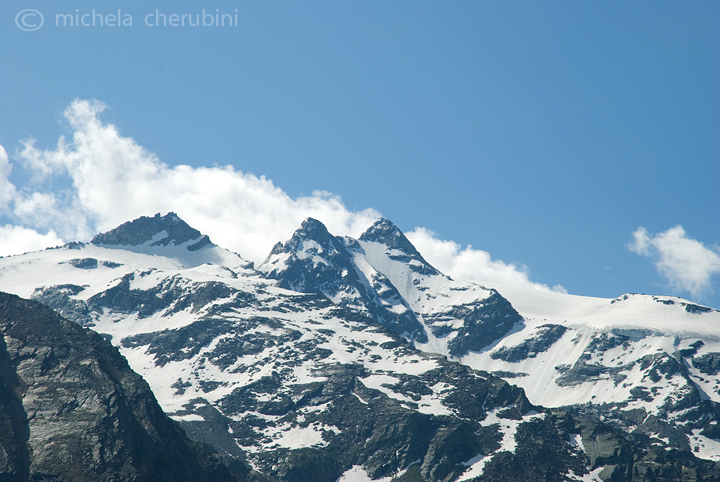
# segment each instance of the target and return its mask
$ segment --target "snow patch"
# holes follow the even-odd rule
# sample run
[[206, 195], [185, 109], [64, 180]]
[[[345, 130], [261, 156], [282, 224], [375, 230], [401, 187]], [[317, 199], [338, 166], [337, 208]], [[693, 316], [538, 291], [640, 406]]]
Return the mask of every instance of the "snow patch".
[[715, 461], [720, 461], [720, 441], [718, 440], [709, 438], [700, 434], [701, 430], [692, 430], [692, 435], [688, 436], [693, 453], [697, 458]]
[[205, 420], [201, 415], [192, 413], [191, 414], [177, 415], [170, 415], [170, 419], [171, 418], [177, 421], [186, 422], [205, 421]]

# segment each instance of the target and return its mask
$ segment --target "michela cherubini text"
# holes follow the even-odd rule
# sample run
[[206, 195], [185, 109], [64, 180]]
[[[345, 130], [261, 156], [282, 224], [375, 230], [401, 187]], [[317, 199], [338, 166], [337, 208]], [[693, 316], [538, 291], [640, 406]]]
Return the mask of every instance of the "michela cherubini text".
[[[141, 25], [149, 27], [238, 27], [238, 9], [231, 13], [223, 12], [216, 8], [214, 12], [203, 9], [199, 12], [191, 13], [175, 13], [167, 12], [157, 9], [153, 12], [143, 15]], [[73, 13], [59, 13], [55, 15], [55, 27], [133, 27], [135, 19], [131, 13], [124, 12], [120, 9], [111, 13], [94, 10], [83, 12], [78, 9]]]

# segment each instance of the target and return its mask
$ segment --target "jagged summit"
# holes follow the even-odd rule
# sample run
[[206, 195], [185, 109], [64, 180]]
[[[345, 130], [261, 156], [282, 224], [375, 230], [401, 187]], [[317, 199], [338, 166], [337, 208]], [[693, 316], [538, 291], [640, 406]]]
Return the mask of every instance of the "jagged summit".
[[414, 260], [420, 264], [414, 266], [416, 270], [421, 267], [424, 275], [437, 275], [441, 274], [438, 270], [429, 264], [422, 256], [399, 228], [387, 219], [381, 218], [366, 230], [358, 239], [362, 242], [372, 242], [381, 244], [392, 250], [398, 250], [404, 254], [399, 257], [397, 253], [393, 253], [390, 258], [405, 261]]
[[301, 226], [297, 232], [306, 233], [310, 236], [312, 236], [316, 233], [325, 236], [330, 236], [330, 235], [325, 225], [320, 221], [311, 217], [307, 217], [302, 223]]
[[335, 238], [327, 229], [323, 223], [313, 218], [309, 217], [303, 221], [300, 228], [296, 230], [290, 240], [285, 244], [286, 248], [294, 250], [303, 242], [301, 241], [309, 240], [314, 241], [324, 248], [329, 249], [334, 248]]
[[[271, 264], [273, 260], [277, 261], [277, 255], [292, 253], [297, 254], [308, 249], [315, 254], [326, 252], [330, 252], [337, 251], [338, 245], [337, 239], [329, 232], [323, 223], [313, 218], [309, 217], [302, 222], [300, 227], [295, 231], [290, 239], [284, 243], [280, 241], [273, 248], [268, 256], [262, 264], [264, 266]], [[306, 247], [307, 242], [310, 246]]]
[[275, 245], [266, 259], [258, 269], [270, 274], [270, 277], [275, 278], [287, 268], [288, 256], [294, 260], [311, 258], [313, 261], [327, 264], [330, 260], [342, 252], [345, 256], [347, 254], [341, 242], [329, 232], [323, 223], [311, 217], [304, 219], [301, 225], [285, 243], [279, 242]]
[[381, 218], [374, 223], [358, 238], [363, 241], [372, 241], [384, 244], [391, 248], [398, 249], [409, 252], [417, 252], [413, 245], [407, 239], [399, 228], [389, 220], [385, 218]]
[[142, 245], [157, 246], [181, 245], [192, 241], [196, 241], [186, 247], [189, 251], [195, 251], [207, 245], [212, 244], [208, 236], [204, 235], [199, 231], [191, 227], [174, 212], [170, 212], [162, 217], [158, 212], [154, 217], [143, 216], [132, 221], [127, 222], [110, 231], [96, 235], [90, 242], [95, 245], [124, 246], [138, 246]]
[[296, 271], [298, 262], [311, 270], [318, 265], [331, 265], [343, 258], [347, 258], [348, 254], [341, 242], [329, 232], [323, 223], [313, 218], [306, 218], [286, 243], [278, 242], [274, 247], [268, 257], [258, 269], [271, 278], [280, 279], [284, 278], [289, 268], [294, 277], [301, 273]]
[[399, 334], [425, 342], [427, 337], [421, 324], [406, 305], [398, 291], [387, 279], [364, 260], [364, 253], [357, 241], [351, 238], [333, 236], [321, 222], [312, 218], [307, 218], [287, 242], [277, 244], [265, 262], [257, 269], [268, 278], [278, 280], [278, 286], [297, 291], [322, 294], [337, 304], [359, 310]]

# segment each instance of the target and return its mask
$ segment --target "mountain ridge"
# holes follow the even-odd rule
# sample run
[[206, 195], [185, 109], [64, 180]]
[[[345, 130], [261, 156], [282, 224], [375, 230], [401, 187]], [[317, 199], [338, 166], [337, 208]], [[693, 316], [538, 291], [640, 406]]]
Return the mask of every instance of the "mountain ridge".
[[[379, 220], [360, 238], [333, 236], [318, 220], [307, 220], [286, 243], [278, 243], [264, 263], [255, 268], [238, 256], [212, 245], [198, 251], [215, 253], [219, 263], [188, 263], [181, 257], [163, 258], [164, 245], [151, 247], [153, 256], [128, 249], [89, 244], [0, 259], [0, 289], [12, 289], [48, 304], [65, 315], [110, 337], [135, 369], [147, 379], [165, 411], [181, 423], [193, 438], [216, 449], [227, 461], [249, 466], [260, 480], [345, 480], [361, 471], [373, 478], [395, 477], [399, 480], [523, 480], [529, 474], [502, 475], [514, 464], [543, 466], [542, 457], [555, 457], [544, 473], [552, 480], [661, 480], [655, 476], [666, 472], [668, 480], [685, 480], [681, 474], [691, 469], [711, 481], [720, 455], [719, 415], [720, 389], [714, 377], [720, 360], [719, 311], [674, 298], [630, 295], [608, 300], [453, 280], [430, 266], [392, 222]], [[490, 408], [474, 396], [509, 383], [523, 390], [525, 402], [505, 400]], [[450, 455], [459, 425], [465, 418], [483, 436], [457, 435], [477, 452], [461, 460]], [[376, 440], [372, 453], [358, 449], [360, 432]], [[537, 436], [556, 441], [539, 451], [530, 450]], [[389, 415], [380, 419], [368, 416], [381, 408]], [[405, 457], [392, 456], [401, 447]]]

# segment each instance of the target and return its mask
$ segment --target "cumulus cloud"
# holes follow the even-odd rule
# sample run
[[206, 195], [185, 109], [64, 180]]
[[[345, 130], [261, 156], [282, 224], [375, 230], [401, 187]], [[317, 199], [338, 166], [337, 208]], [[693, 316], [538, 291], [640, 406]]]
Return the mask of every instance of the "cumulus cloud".
[[66, 176], [71, 180], [72, 190], [63, 193], [36, 191], [15, 196], [13, 215], [23, 224], [40, 230], [52, 230], [68, 240], [87, 240], [97, 232], [110, 229], [128, 220], [158, 212], [175, 211], [191, 225], [208, 234], [218, 244], [238, 252], [246, 258], [257, 261], [264, 259], [276, 241], [287, 239], [306, 217], [314, 217], [325, 223], [331, 231], [339, 234], [358, 235], [380, 215], [372, 209], [355, 212], [348, 210], [338, 196], [325, 192], [316, 192], [309, 196], [293, 199], [266, 178], [243, 173], [230, 166], [196, 168], [184, 165], [170, 167], [129, 137], [123, 137], [115, 126], [101, 122], [99, 115], [106, 107], [102, 102], [76, 100], [66, 110], [64, 115], [72, 131], [72, 139], [61, 137], [56, 147], [48, 150], [39, 149], [33, 140], [25, 141], [16, 158], [38, 179]]
[[[34, 182], [17, 190], [9, 181], [10, 166], [6, 152], [0, 146], [0, 207], [11, 208], [11, 215], [21, 226], [7, 226], [0, 231], [0, 255], [21, 252], [59, 244], [61, 239], [83, 241], [95, 234], [140, 216], [174, 211], [192, 226], [209, 235], [215, 243], [232, 250], [253, 261], [262, 261], [276, 242], [288, 239], [306, 217], [320, 219], [336, 235], [358, 236], [381, 214], [374, 210], [351, 211], [332, 193], [318, 191], [309, 196], [292, 198], [268, 179], [241, 172], [231, 166], [199, 167], [167, 165], [132, 139], [121, 135], [116, 126], [105, 123], [98, 117], [107, 106], [97, 101], [76, 100], [63, 112], [71, 132], [71, 138], [61, 137], [53, 149], [39, 149], [33, 140], [24, 141], [15, 158], [31, 175]], [[542, 289], [550, 288], [530, 281], [526, 268], [492, 260], [488, 253], [439, 239], [429, 230], [418, 228], [408, 236], [430, 263], [454, 277], [481, 281], [524, 285]], [[71, 188], [62, 191], [42, 187], [51, 185], [54, 178], [70, 179]]]
[[0, 213], [7, 210], [8, 206], [16, 194], [15, 186], [10, 182], [9, 178], [11, 170], [11, 165], [6, 150], [0, 145]]
[[[475, 249], [469, 245], [463, 248], [457, 242], [438, 239], [436, 233], [425, 228], [416, 228], [407, 234], [407, 237], [430, 263], [441, 271], [455, 278], [471, 280], [489, 284], [496, 283], [519, 286], [524, 286], [544, 290], [551, 290], [547, 285], [537, 283], [530, 281], [527, 267], [508, 264], [498, 260], [493, 260], [488, 252]], [[562, 292], [567, 292], [561, 285], [555, 285], [552, 290]]]
[[682, 226], [678, 225], [658, 234], [652, 235], [644, 227], [640, 227], [632, 234], [633, 238], [627, 247], [632, 251], [654, 261], [656, 268], [668, 281], [673, 288], [686, 291], [696, 298], [700, 298], [712, 291], [712, 277], [720, 273], [720, 248], [716, 247], [711, 248], [696, 240], [688, 237]]
[[7, 225], [0, 227], [0, 256], [20, 254], [27, 252], [36, 251], [48, 247], [61, 245], [65, 242], [53, 231], [43, 234], [39, 233], [33, 229], [26, 228], [21, 226]]

